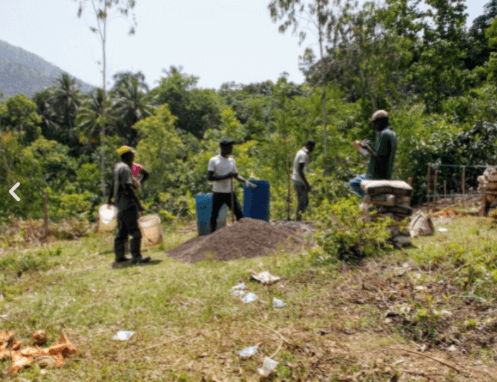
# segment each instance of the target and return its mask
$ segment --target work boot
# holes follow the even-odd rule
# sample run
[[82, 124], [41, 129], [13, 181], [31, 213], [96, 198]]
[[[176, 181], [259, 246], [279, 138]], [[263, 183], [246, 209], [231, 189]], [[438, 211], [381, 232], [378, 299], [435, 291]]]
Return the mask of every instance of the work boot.
[[124, 256], [120, 258], [115, 260], [116, 263], [120, 263], [127, 262], [131, 260], [132, 259]]
[[136, 264], [139, 263], [141, 264], [150, 262], [151, 258], [152, 257], [144, 257], [146, 258], [141, 257], [139, 258], [134, 258], [131, 260], [132, 264]]

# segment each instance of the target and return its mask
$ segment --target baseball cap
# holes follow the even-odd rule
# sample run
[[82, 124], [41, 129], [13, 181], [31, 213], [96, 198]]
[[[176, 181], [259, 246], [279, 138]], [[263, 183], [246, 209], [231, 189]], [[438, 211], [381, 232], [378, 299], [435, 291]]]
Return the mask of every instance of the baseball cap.
[[129, 152], [136, 153], [136, 150], [128, 146], [121, 146], [121, 147], [117, 149], [117, 152], [120, 156], [124, 154]]
[[371, 123], [376, 120], [384, 118], [389, 118], [389, 115], [387, 111], [383, 110], [377, 110], [377, 111], [373, 113], [371, 120], [368, 122]]
[[226, 139], [222, 139], [219, 144], [222, 148], [223, 147], [229, 146], [235, 144], [235, 141]]

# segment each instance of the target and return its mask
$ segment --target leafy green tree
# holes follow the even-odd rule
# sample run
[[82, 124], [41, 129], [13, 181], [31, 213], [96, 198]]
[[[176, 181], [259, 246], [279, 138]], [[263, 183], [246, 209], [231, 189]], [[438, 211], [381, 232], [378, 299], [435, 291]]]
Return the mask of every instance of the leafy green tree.
[[177, 118], [175, 126], [184, 131], [189, 132], [198, 138], [202, 138], [205, 131], [211, 128], [219, 126], [222, 108], [221, 99], [217, 93], [211, 89], [197, 89], [196, 85], [198, 81], [198, 77], [182, 73], [182, 67], [177, 68], [172, 65], [169, 70], [162, 70], [167, 75], [161, 79], [159, 86], [150, 92], [157, 97], [158, 104], [168, 104], [171, 112]]
[[[344, 5], [340, 8], [340, 1], [318, 0], [314, 0], [306, 4], [304, 0], [272, 0], [268, 6], [272, 20], [275, 22], [279, 20], [285, 20], [279, 27], [279, 32], [284, 33], [289, 27], [293, 26], [293, 34], [297, 32], [301, 21], [307, 21], [307, 23], [312, 25], [317, 33], [321, 66], [322, 108], [323, 109], [324, 143], [324, 157], [327, 158], [328, 141], [327, 136], [326, 83], [326, 77], [327, 69], [325, 57], [327, 42], [336, 42], [336, 37], [345, 14], [350, 6], [350, 0], [344, 0]], [[306, 32], [302, 30], [299, 33], [299, 46], [306, 39]], [[306, 51], [309, 56], [311, 49], [307, 47]]]
[[443, 101], [446, 97], [461, 95], [467, 89], [470, 78], [469, 72], [465, 67], [464, 59], [467, 53], [464, 47], [464, 37], [463, 30], [466, 19], [464, 0], [454, 0], [449, 2], [445, 0], [426, 0], [426, 4], [431, 7], [424, 13], [425, 21], [423, 25], [423, 43], [422, 52], [418, 60], [412, 65], [407, 79], [413, 83], [417, 92], [420, 93], [428, 112], [441, 110]]
[[490, 0], [484, 7], [484, 13], [473, 20], [473, 23], [466, 36], [466, 46], [468, 53], [465, 61], [467, 69], [471, 70], [478, 66], [482, 66], [489, 60], [491, 49], [489, 46], [489, 42], [485, 32], [491, 26], [492, 22], [497, 16], [497, 0]]
[[23, 94], [20, 95], [12, 96], [0, 105], [0, 126], [5, 131], [9, 131], [15, 134], [20, 144], [26, 145], [37, 139], [41, 133], [41, 127], [40, 129], [41, 120], [40, 116], [36, 113], [36, 105]]
[[147, 184], [148, 195], [153, 199], [158, 199], [159, 194], [174, 182], [176, 175], [175, 165], [181, 157], [184, 150], [184, 146], [176, 131], [174, 124], [176, 117], [171, 114], [167, 105], [163, 105], [155, 110], [155, 114], [137, 122], [134, 126], [138, 133], [140, 139], [137, 149], [137, 155], [136, 160], [143, 164], [151, 174]]

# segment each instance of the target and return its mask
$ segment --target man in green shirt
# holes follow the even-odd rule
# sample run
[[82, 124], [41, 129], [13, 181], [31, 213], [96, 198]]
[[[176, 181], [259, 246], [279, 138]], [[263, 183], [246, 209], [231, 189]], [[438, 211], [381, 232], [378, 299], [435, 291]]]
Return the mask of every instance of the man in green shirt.
[[[121, 263], [131, 260], [132, 263], [145, 263], [151, 261], [150, 257], [143, 258], [141, 254], [141, 243], [142, 235], [138, 226], [139, 212], [144, 212], [144, 208], [138, 199], [133, 185], [131, 168], [133, 163], [135, 150], [127, 146], [122, 146], [117, 151], [121, 158], [121, 162], [116, 165], [114, 170], [113, 177], [108, 199], [108, 204], [112, 204], [113, 198], [118, 211], [118, 222], [119, 226], [117, 235], [114, 241], [115, 263]], [[130, 245], [131, 249], [132, 259], [125, 257], [125, 244], [128, 240], [128, 236], [131, 236]]]
[[366, 140], [362, 142], [361, 146], [367, 150], [371, 155], [366, 174], [358, 176], [350, 181], [351, 188], [359, 195], [366, 196], [359, 184], [364, 180], [389, 180], [392, 178], [393, 168], [397, 147], [397, 136], [389, 125], [389, 114], [384, 110], [378, 110], [373, 115], [370, 122], [373, 124], [375, 131], [379, 134], [376, 146], [373, 148], [370, 142]]

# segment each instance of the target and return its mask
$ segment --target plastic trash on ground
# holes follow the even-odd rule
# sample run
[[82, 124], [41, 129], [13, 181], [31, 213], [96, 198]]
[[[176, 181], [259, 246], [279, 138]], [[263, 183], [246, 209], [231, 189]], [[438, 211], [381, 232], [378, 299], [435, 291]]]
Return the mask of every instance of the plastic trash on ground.
[[259, 297], [255, 294], [253, 293], [249, 293], [242, 298], [242, 301], [245, 303], [249, 303], [257, 300], [258, 298]]
[[441, 232], [446, 232], [449, 230], [446, 228], [438, 228], [438, 231]]
[[286, 305], [283, 301], [276, 298], [273, 298], [273, 306], [279, 308], [285, 307]]
[[258, 348], [258, 344], [254, 346], [248, 347], [238, 351], [238, 354], [242, 357], [249, 357], [257, 353]]
[[233, 292], [233, 296], [242, 296], [246, 293], [244, 289], [245, 289], [245, 283], [242, 283], [237, 285], [233, 287], [232, 288]]
[[251, 273], [251, 277], [265, 285], [270, 285], [280, 281], [280, 278], [276, 276], [272, 275], [267, 271], [265, 271], [258, 274], [254, 273], [256, 272]]
[[133, 331], [120, 331], [111, 339], [114, 340], [125, 341], [129, 340], [134, 333]]
[[273, 360], [269, 357], [265, 357], [264, 360], [262, 368], [258, 368], [258, 370], [259, 374], [265, 377], [269, 376], [275, 369], [278, 364], [278, 362]]

